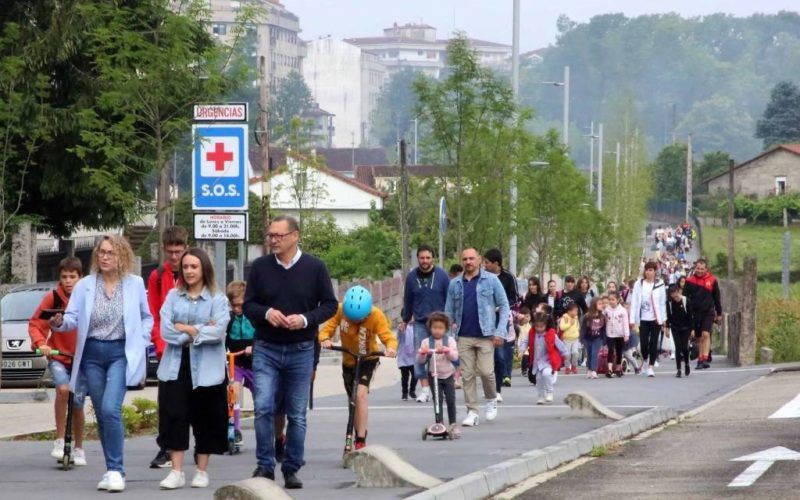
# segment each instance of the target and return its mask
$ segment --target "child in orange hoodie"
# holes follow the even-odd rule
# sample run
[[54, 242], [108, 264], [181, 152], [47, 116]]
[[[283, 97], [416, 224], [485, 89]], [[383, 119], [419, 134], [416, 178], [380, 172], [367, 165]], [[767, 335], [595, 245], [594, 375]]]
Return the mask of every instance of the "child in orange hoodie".
[[[50, 456], [59, 461], [63, 458], [67, 405], [70, 392], [69, 386], [72, 364], [72, 356], [75, 352], [77, 334], [75, 330], [52, 335], [48, 320], [41, 317], [43, 311], [57, 309], [63, 311], [67, 306], [72, 289], [82, 276], [82, 263], [77, 257], [66, 257], [59, 262], [59, 282], [56, 289], [46, 294], [30, 320], [28, 327], [33, 349], [37, 349], [49, 359], [48, 367], [56, 389], [55, 408], [56, 438]], [[83, 407], [86, 392], [85, 385], [78, 380], [79, 387], [73, 398], [73, 434], [75, 442], [73, 457], [75, 465], [86, 465], [85, 453], [83, 449], [83, 434], [85, 419]], [[70, 356], [50, 355], [53, 349]]]

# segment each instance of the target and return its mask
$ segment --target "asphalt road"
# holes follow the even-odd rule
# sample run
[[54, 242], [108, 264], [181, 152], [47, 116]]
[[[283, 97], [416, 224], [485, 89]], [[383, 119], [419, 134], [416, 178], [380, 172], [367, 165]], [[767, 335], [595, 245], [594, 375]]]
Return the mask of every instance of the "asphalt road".
[[[795, 412], [795, 418], [775, 419], [768, 418], [800, 393], [800, 371], [767, 376], [693, 417], [640, 440], [633, 440], [606, 455], [560, 475], [516, 497], [524, 499], [536, 499], [659, 498], [710, 499], [721, 498], [800, 499], [800, 460], [800, 455], [782, 452], [795, 460], [777, 461], [758, 477], [742, 473], [760, 467], [750, 460], [738, 461], [733, 460], [778, 447], [800, 452], [800, 412]], [[738, 486], [730, 485], [739, 476]]]
[[[545, 407], [535, 405], [535, 392], [525, 379], [516, 375], [511, 388], [505, 388], [497, 420], [464, 430], [462, 439], [455, 441], [421, 441], [420, 432], [433, 418], [431, 406], [401, 401], [398, 385], [372, 391], [369, 442], [389, 446], [417, 467], [442, 479], [454, 478], [537, 448], [541, 448], [606, 424], [606, 419], [567, 419], [569, 409], [561, 403]], [[586, 380], [583, 376], [560, 376], [556, 388], [556, 402], [575, 389], [587, 391], [619, 413], [628, 415], [656, 405], [669, 405], [680, 411], [696, 407], [764, 374], [768, 368], [730, 369], [716, 362], [715, 369], [697, 373], [686, 379], [674, 379], [672, 362], [664, 360], [657, 377], [651, 379], [632, 375], [619, 379]], [[0, 441], [0, 498], [19, 499], [76, 499], [95, 494], [95, 485], [103, 472], [102, 455], [98, 441], [86, 444], [89, 466], [66, 472], [58, 470], [49, 455], [51, 442]], [[306, 489], [291, 491], [292, 496], [299, 499], [366, 499], [399, 498], [413, 493], [414, 489], [355, 489], [353, 472], [341, 468], [340, 458], [347, 415], [342, 395], [316, 399], [315, 410], [310, 412], [306, 452], [307, 465], [299, 472], [306, 485]], [[125, 458], [128, 483], [126, 495], [136, 498], [211, 498], [215, 488], [249, 476], [255, 465], [253, 431], [245, 430], [245, 452], [236, 456], [212, 457], [210, 469], [211, 486], [205, 490], [158, 491], [158, 483], [168, 471], [147, 469], [147, 465], [156, 451], [154, 437], [141, 437], [126, 441]], [[463, 395], [458, 391], [458, 418], [464, 418]], [[189, 479], [195, 471], [190, 465], [186, 470]]]

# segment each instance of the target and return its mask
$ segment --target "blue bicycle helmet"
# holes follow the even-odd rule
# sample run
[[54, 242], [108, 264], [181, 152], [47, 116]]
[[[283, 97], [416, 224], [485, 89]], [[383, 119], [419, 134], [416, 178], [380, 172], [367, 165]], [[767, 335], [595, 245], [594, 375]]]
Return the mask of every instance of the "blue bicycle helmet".
[[343, 313], [345, 317], [351, 321], [358, 322], [362, 321], [370, 314], [372, 306], [372, 297], [370, 292], [362, 286], [357, 285], [350, 288], [345, 294], [343, 302]]

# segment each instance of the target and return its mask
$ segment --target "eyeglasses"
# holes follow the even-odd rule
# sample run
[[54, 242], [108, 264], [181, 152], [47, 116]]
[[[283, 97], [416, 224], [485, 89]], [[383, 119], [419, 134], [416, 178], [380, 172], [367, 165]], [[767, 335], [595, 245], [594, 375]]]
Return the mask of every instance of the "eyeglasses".
[[100, 259], [107, 258], [111, 258], [115, 256], [116, 255], [114, 251], [110, 251], [100, 250], [96, 253]]
[[268, 240], [273, 240], [280, 241], [284, 239], [287, 236], [295, 232], [296, 231], [290, 231], [286, 233], [267, 233], [267, 235], [266, 236]]

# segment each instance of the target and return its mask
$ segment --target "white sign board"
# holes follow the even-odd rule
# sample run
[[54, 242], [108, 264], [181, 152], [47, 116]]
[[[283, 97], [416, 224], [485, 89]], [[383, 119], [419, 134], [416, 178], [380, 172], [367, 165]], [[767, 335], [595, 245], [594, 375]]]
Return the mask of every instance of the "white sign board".
[[229, 240], [241, 240], [246, 241], [248, 238], [248, 233], [247, 214], [243, 213], [194, 213], [194, 238], [197, 240], [214, 240], [218, 241]]
[[210, 104], [194, 105], [194, 111], [193, 120], [197, 122], [247, 122], [247, 103], [230, 103], [228, 104]]

